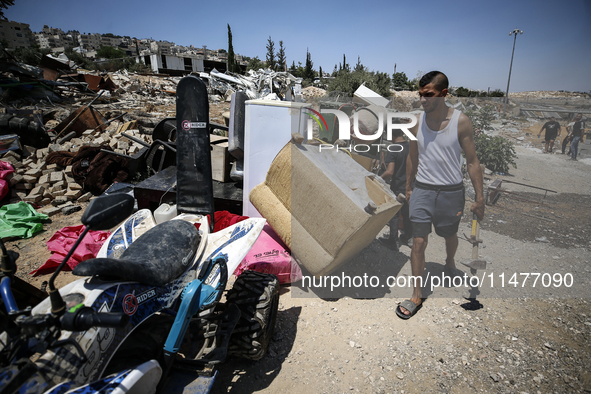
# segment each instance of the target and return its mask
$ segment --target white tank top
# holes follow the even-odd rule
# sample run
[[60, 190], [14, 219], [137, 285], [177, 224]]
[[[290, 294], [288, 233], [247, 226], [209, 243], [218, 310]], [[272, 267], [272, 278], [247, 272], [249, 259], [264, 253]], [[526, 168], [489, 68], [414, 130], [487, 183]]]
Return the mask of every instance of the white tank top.
[[429, 128], [425, 119], [425, 113], [420, 117], [417, 138], [419, 157], [419, 164], [416, 180], [425, 184], [438, 185], [455, 185], [463, 182], [462, 176], [461, 165], [462, 161], [461, 154], [462, 149], [458, 139], [458, 122], [461, 112], [455, 109], [447, 126], [443, 129], [439, 131], [434, 131]]

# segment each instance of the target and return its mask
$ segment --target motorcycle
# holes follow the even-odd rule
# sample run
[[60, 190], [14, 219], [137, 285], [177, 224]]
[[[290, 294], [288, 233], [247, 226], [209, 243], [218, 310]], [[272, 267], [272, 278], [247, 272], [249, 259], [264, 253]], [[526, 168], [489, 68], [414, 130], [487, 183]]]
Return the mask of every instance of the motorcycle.
[[138, 211], [116, 229], [99, 257], [81, 262], [73, 269], [73, 275], [84, 276], [58, 290], [54, 286], [55, 279], [88, 231], [111, 229], [132, 213], [134, 198], [126, 194], [114, 194], [97, 198], [91, 202], [82, 217], [84, 231], [48, 282], [49, 297], [32, 309], [19, 309], [10, 290], [10, 278], [15, 272], [15, 256], [7, 252], [2, 244], [0, 293], [8, 312], [1, 338], [4, 346], [0, 354], [0, 393], [101, 393], [210, 392], [217, 375], [216, 366], [230, 354], [255, 360], [264, 356], [273, 333], [279, 298], [279, 284], [276, 276], [247, 271], [240, 275], [226, 295], [226, 303], [220, 302], [228, 280], [257, 238], [265, 223], [264, 219], [248, 219], [211, 234], [207, 215], [183, 214], [156, 225], [146, 212]]

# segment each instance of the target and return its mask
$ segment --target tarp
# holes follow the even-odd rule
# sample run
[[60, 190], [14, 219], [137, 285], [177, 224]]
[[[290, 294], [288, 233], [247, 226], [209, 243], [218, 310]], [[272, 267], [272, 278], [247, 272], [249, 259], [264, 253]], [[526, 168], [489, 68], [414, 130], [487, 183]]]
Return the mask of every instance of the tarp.
[[[50, 258], [39, 268], [29, 273], [34, 276], [42, 275], [54, 272], [55, 268], [61, 263], [84, 230], [84, 225], [78, 226], [73, 226], [65, 227], [57, 231], [47, 242], [47, 246], [49, 251], [53, 252]], [[67, 266], [72, 270], [79, 262], [95, 257], [103, 244], [111, 233], [107, 231], [92, 231], [91, 229], [83, 239], [78, 247], [68, 261]]]
[[22, 201], [18, 203], [5, 205], [0, 208], [0, 238], [16, 237], [29, 238], [38, 232], [43, 230], [43, 226], [42, 222], [48, 219], [48, 216], [37, 212], [32, 206], [25, 202]]

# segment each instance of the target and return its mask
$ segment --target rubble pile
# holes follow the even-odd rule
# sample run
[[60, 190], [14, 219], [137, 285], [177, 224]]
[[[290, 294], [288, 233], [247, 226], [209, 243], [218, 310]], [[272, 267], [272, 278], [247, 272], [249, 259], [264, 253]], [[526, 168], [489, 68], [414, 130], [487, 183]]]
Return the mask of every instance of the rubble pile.
[[[72, 174], [72, 165], [63, 168], [56, 164], [46, 164], [46, 157], [53, 152], [77, 152], [82, 146], [101, 147], [109, 146], [116, 154], [132, 156], [140, 151], [143, 147], [140, 143], [129, 140], [117, 132], [119, 125], [114, 122], [104, 131], [98, 131], [88, 130], [79, 137], [73, 138], [60, 144], [50, 144], [47, 148], [37, 149], [28, 146], [24, 147], [22, 156], [13, 151], [9, 151], [3, 154], [0, 160], [8, 162], [15, 168], [15, 172], [7, 178], [11, 189], [11, 203], [20, 201], [24, 201], [35, 204], [40, 207], [46, 207], [41, 212], [51, 216], [74, 204], [74, 202], [86, 202], [94, 195], [90, 192], [84, 192], [84, 187], [75, 181]], [[137, 130], [126, 130], [126, 134], [151, 144], [151, 136], [142, 134]]]
[[[277, 72], [261, 69], [256, 71], [250, 70], [248, 75], [242, 75], [230, 73], [221, 73], [214, 69], [209, 73], [201, 72], [198, 76], [207, 83], [210, 102], [228, 101], [233, 93], [237, 91], [244, 91], [250, 99], [283, 100], [289, 92], [294, 93], [294, 89], [301, 87], [301, 78], [297, 78], [286, 72]], [[116, 89], [103, 92], [104, 99], [123, 101], [128, 108], [136, 108], [145, 105], [146, 99], [156, 106], [174, 105], [176, 88], [182, 77], [132, 74], [124, 70], [109, 75], [111, 81], [116, 85]]]
[[395, 91], [394, 93], [393, 91], [393, 96], [398, 97], [407, 97], [419, 99], [419, 95], [418, 91]]
[[214, 69], [209, 73], [200, 73], [200, 77], [208, 83], [208, 92], [210, 95], [210, 100], [214, 95], [213, 101], [228, 100], [230, 99], [231, 94], [239, 90], [244, 91], [250, 99], [283, 100], [289, 94], [297, 92], [301, 87], [302, 78], [297, 78], [287, 72], [276, 72], [269, 69], [249, 70], [247, 75], [242, 75], [231, 73], [221, 73]]
[[521, 92], [509, 93], [509, 99], [522, 98], [557, 98], [580, 97], [589, 97], [589, 94], [586, 93], [557, 91], [531, 91], [527, 92]]
[[310, 86], [303, 89], [302, 90], [302, 94], [303, 96], [306, 100], [325, 96], [326, 94], [326, 90], [321, 88]]
[[136, 74], [130, 74], [125, 70], [116, 72], [111, 75], [112, 80], [118, 85], [117, 89], [106, 96], [107, 97], [111, 96], [126, 101], [127, 108], [135, 108], [144, 106], [147, 98], [152, 105], [158, 106], [175, 105], [175, 98], [176, 88], [182, 77], [156, 76], [148, 76]]

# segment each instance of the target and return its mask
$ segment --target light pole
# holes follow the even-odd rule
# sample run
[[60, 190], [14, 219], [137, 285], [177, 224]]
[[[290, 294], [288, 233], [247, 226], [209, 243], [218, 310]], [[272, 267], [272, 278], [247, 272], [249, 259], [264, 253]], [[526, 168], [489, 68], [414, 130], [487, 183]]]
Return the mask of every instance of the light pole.
[[512, 54], [510, 68], [507, 87], [504, 105], [503, 115], [504, 114], [506, 113], [506, 108], [508, 100], [508, 96], [510, 80], [512, 67], [515, 45], [517, 34], [523, 34], [523, 30], [515, 29], [508, 34], [511, 35], [509, 36], [514, 35], [514, 40]]

